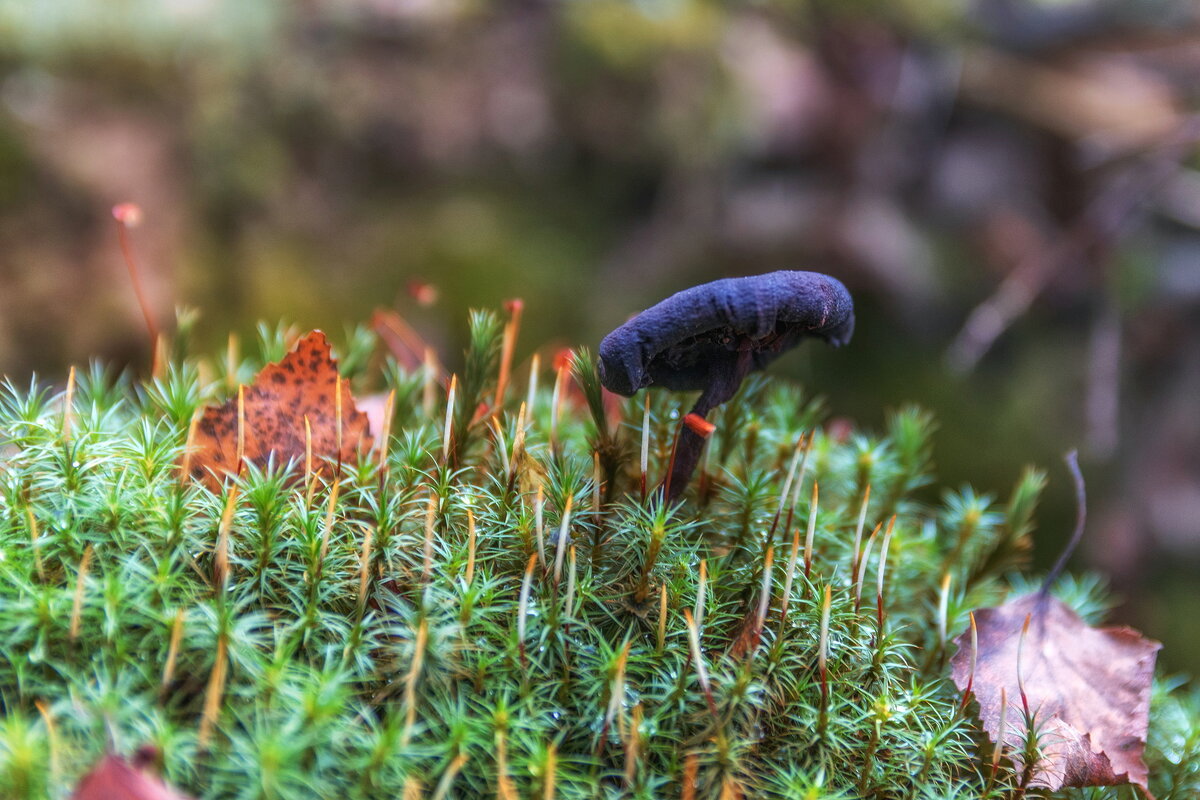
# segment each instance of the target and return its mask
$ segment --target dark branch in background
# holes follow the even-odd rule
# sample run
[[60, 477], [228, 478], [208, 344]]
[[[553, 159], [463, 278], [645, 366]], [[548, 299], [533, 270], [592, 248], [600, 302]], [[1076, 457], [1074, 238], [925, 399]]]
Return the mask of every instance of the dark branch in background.
[[1116, 450], [1119, 438], [1120, 384], [1120, 369], [1122, 353], [1122, 333], [1120, 309], [1110, 280], [1099, 299], [1099, 309], [1092, 323], [1089, 345], [1085, 411], [1087, 451], [1095, 457], [1107, 460]]
[[1169, 179], [1178, 171], [1181, 161], [1191, 153], [1200, 134], [1200, 119], [1190, 116], [1160, 148], [1147, 154], [1136, 163], [1117, 174], [1086, 208], [1068, 229], [1058, 245], [1047, 250], [1037, 249], [1027, 252], [993, 294], [973, 310], [947, 352], [947, 360], [951, 368], [960, 372], [970, 372], [999, 337], [1026, 311], [1056, 273], [1071, 264], [1086, 260], [1101, 261], [1104, 255], [1126, 232], [1137, 211]]

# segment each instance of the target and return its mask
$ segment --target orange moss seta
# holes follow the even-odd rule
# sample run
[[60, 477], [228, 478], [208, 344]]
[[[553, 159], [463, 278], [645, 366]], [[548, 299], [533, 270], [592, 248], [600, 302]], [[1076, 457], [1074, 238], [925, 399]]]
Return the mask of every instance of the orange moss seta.
[[708, 439], [716, 430], [716, 426], [698, 414], [690, 413], [683, 418], [683, 424], [687, 426], [692, 432], [704, 439]]

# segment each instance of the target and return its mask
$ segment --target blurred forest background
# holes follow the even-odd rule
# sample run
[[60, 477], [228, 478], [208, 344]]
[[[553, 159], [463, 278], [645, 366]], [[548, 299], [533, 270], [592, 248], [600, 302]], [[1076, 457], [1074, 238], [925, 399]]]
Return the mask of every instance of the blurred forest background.
[[590, 345], [633, 312], [693, 282], [784, 268], [818, 269], [839, 276], [857, 297], [859, 329], [848, 350], [807, 347], [776, 366], [827, 397], [835, 416], [878, 427], [887, 409], [912, 401], [930, 408], [942, 423], [935, 454], [942, 480], [1006, 496], [1024, 462], [1046, 466], [1052, 479], [1040, 520], [1036, 562], [1047, 565], [1071, 528], [1075, 508], [1060, 454], [1078, 444], [1092, 497], [1083, 564], [1107, 574], [1125, 603], [1116, 616], [1165, 641], [1164, 665], [1194, 672], [1200, 663], [1200, 166], [1200, 29], [1197, 5], [1179, 0], [764, 0], [743, 4], [696, 0], [52, 0], [0, 0], [0, 374], [61, 380], [67, 365], [98, 357], [145, 370], [149, 349], [109, 213], [114, 202], [137, 201], [146, 219], [132, 235], [161, 324], [178, 304], [201, 310], [200, 338], [215, 351], [231, 329], [251, 335], [255, 321], [285, 319], [338, 332], [382, 306], [399, 309], [452, 363], [462, 348], [467, 309], [521, 296], [527, 304], [520, 357], [546, 342]]

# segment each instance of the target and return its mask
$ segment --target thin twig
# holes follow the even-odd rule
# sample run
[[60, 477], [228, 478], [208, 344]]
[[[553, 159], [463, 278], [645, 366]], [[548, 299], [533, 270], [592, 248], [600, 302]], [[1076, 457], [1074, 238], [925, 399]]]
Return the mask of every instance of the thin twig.
[[1056, 579], [1060, 576], [1068, 561], [1080, 542], [1086, 523], [1086, 486], [1078, 462], [1078, 455], [1076, 450], [1072, 449], [1063, 457], [1073, 479], [1076, 497], [1077, 511], [1075, 528], [1070, 539], [1053, 566], [1044, 579], [1039, 594], [1039, 605], [1048, 596], [1050, 588]]
[[994, 343], [1028, 308], [1059, 271], [1113, 245], [1126, 232], [1140, 207], [1178, 170], [1180, 161], [1190, 155], [1200, 134], [1200, 117], [1188, 117], [1161, 147], [1146, 154], [1136, 163], [1117, 175], [1093, 199], [1051, 248], [1034, 247], [1027, 251], [993, 295], [974, 309], [949, 349], [947, 356], [950, 366], [961, 372], [969, 372], [990, 349]]

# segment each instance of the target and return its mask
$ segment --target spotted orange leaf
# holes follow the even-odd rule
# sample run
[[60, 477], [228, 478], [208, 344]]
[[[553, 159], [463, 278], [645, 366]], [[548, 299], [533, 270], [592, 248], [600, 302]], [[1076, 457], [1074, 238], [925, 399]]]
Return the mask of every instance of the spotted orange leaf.
[[[347, 381], [339, 375], [323, 331], [311, 331], [280, 362], [266, 365], [251, 384], [240, 391], [241, 401], [236, 394], [220, 406], [208, 406], [196, 425], [188, 465], [191, 476], [215, 486], [227, 475], [239, 472], [239, 438], [244, 461], [263, 467], [273, 458], [275, 464], [306, 463], [307, 447], [306, 419], [310, 429], [313, 472], [328, 472], [330, 462], [340, 463], [355, 460], [359, 452], [370, 449], [372, 441], [368, 419], [356, 406]], [[337, 416], [340, 395], [340, 424]]]

